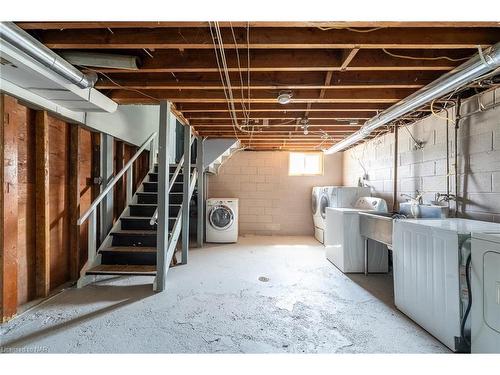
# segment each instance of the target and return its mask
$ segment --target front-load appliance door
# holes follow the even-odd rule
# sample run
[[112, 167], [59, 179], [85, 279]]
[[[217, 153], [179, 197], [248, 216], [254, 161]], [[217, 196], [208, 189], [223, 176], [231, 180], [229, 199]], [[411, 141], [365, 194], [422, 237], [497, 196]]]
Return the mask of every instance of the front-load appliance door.
[[222, 231], [226, 230], [230, 228], [234, 222], [235, 216], [233, 210], [229, 207], [225, 205], [217, 205], [212, 208], [209, 215], [209, 223], [214, 229]]

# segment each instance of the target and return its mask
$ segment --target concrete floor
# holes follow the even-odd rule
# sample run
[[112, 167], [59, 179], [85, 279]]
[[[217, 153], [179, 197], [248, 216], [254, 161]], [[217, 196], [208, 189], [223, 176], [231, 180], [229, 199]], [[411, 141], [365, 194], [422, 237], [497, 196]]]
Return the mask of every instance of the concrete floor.
[[79, 352], [106, 353], [125, 352], [200, 353], [280, 353], [284, 352], [305, 353], [447, 353], [447, 349], [431, 336], [396, 310], [392, 303], [392, 277], [385, 275], [344, 275], [325, 259], [323, 247], [310, 237], [241, 237], [238, 245], [208, 245], [203, 250], [191, 249], [188, 265], [170, 269], [168, 277], [168, 291], [158, 294], [152, 293], [152, 278], [138, 277], [101, 278], [99, 282], [81, 289], [68, 289], [52, 299], [8, 323], [0, 326], [0, 347], [32, 351], [68, 353]]

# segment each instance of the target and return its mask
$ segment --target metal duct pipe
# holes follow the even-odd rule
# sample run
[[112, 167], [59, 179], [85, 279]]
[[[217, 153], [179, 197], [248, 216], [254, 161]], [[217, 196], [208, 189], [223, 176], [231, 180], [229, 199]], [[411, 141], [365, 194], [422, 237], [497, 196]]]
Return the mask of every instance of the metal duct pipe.
[[370, 119], [366, 121], [360, 130], [329, 148], [325, 153], [329, 154], [338, 152], [348, 147], [365, 138], [374, 130], [430, 102], [454, 91], [472, 82], [476, 79], [500, 67], [500, 41], [486, 50], [477, 54], [463, 64], [446, 74], [404, 99]]
[[83, 73], [56, 54], [12, 22], [0, 22], [0, 39], [4, 40], [25, 53], [37, 61], [58, 74], [70, 82], [81, 88], [86, 88], [93, 87], [97, 79], [97, 75], [88, 75]]

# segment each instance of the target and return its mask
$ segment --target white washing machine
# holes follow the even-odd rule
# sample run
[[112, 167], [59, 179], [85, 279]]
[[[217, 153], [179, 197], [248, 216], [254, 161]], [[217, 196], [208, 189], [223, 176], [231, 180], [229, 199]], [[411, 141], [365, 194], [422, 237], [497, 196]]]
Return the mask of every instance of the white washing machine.
[[[396, 307], [447, 346], [453, 351], [466, 352], [470, 350], [468, 340], [471, 330], [471, 317], [467, 315], [468, 297], [468, 288], [466, 280], [468, 258], [471, 253], [471, 233], [481, 233], [500, 232], [500, 224], [459, 218], [448, 218], [446, 219], [400, 219], [394, 221], [393, 232], [393, 251], [394, 299]], [[490, 308], [497, 314], [499, 306]], [[472, 306], [474, 306], [475, 295], [472, 291]], [[494, 257], [488, 259], [494, 268]], [[495, 293], [493, 286], [488, 293]], [[489, 294], [489, 298], [495, 300], [495, 296]], [[500, 322], [497, 317], [497, 329]]]
[[319, 228], [321, 218], [319, 206], [320, 198], [322, 189], [323, 188], [318, 186], [312, 188], [311, 205], [312, 214], [315, 231], [315, 237], [317, 238], [320, 236], [317, 232], [318, 226]]
[[[387, 205], [384, 199], [372, 197], [361, 197], [357, 201], [353, 208], [338, 208], [330, 207], [326, 208], [326, 227], [324, 235], [327, 259], [337, 267], [341, 271], [345, 273], [359, 273], [364, 272], [364, 240], [360, 234], [359, 225], [359, 212], [373, 211], [382, 212], [387, 212]], [[388, 272], [388, 250], [385, 245], [375, 241], [369, 240], [368, 244], [369, 248], [368, 255], [368, 267], [372, 273], [384, 273]]]
[[206, 242], [225, 243], [232, 243], [237, 242], [238, 236], [238, 199], [234, 198], [213, 198], [207, 199], [206, 206]]
[[352, 208], [359, 198], [365, 196], [370, 196], [371, 191], [369, 187], [355, 187], [333, 186], [325, 186], [319, 188], [319, 195], [318, 212], [316, 216], [315, 227], [315, 237], [319, 242], [324, 243], [324, 232], [326, 225], [326, 207], [341, 207]]
[[500, 353], [500, 233], [472, 233], [471, 255], [471, 272], [472, 298], [471, 321], [471, 353]]

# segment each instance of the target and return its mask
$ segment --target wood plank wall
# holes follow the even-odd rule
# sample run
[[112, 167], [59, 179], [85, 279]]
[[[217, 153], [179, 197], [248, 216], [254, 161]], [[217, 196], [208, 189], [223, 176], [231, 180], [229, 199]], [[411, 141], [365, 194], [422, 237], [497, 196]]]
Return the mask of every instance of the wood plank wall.
[[[0, 196], [0, 238], [2, 249], [0, 253], [0, 321], [6, 320], [15, 315], [17, 307], [46, 294], [67, 282], [76, 279], [87, 258], [87, 224], [77, 227], [76, 220], [90, 205], [99, 193], [99, 185], [94, 184], [94, 178], [100, 175], [99, 147], [100, 135], [39, 110], [31, 109], [16, 99], [0, 93], [1, 135], [0, 160], [2, 164], [1, 175], [2, 190]], [[115, 167], [123, 166], [135, 153], [137, 148], [116, 139]], [[145, 151], [134, 165], [134, 192], [148, 171], [149, 155]], [[37, 208], [37, 195], [47, 193], [48, 220], [39, 214], [42, 207]], [[38, 222], [43, 219], [48, 225], [48, 241], [37, 241]], [[125, 202], [125, 179], [119, 189], [118, 214], [122, 212]], [[44, 177], [44, 166], [48, 168], [48, 191], [35, 183]], [[37, 254], [47, 254], [48, 266], [46, 270], [39, 269], [43, 264], [39, 258], [37, 270]], [[38, 163], [41, 170], [37, 171], [37, 153], [45, 152], [47, 163]], [[37, 138], [43, 134], [48, 135], [48, 145], [43, 148]], [[41, 287], [41, 280], [47, 283], [46, 290]], [[40, 131], [40, 126], [46, 126], [46, 133]], [[47, 249], [41, 249], [43, 242]], [[75, 230], [75, 237], [70, 236]], [[72, 184], [77, 184], [76, 190]]]

